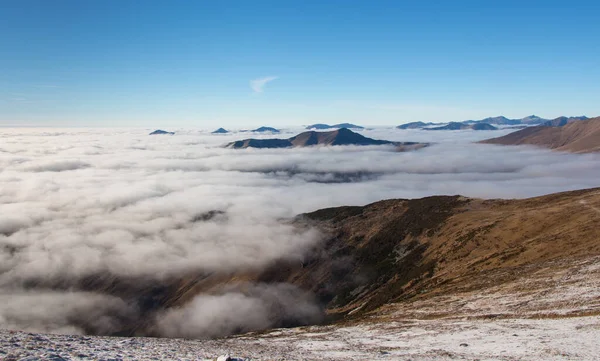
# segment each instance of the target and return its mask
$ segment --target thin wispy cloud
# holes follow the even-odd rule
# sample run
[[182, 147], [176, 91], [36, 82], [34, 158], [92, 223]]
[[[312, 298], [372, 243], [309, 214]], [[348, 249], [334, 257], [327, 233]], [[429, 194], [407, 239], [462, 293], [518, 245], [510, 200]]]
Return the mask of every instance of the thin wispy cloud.
[[266, 77], [258, 78], [250, 81], [250, 86], [255, 93], [261, 93], [264, 91], [264, 87], [269, 83], [279, 78], [278, 76], [268, 76]]

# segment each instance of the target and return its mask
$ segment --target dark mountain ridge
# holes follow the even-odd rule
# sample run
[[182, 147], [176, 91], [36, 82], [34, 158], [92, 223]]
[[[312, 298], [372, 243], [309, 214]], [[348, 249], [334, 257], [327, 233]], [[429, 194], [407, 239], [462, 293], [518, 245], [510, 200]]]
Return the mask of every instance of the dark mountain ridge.
[[152, 132], [148, 134], [150, 135], [172, 135], [176, 134], [174, 132], [170, 132], [158, 129]]
[[229, 133], [229, 131], [223, 128], [218, 128], [218, 129], [210, 133], [213, 134], [225, 134]]
[[251, 132], [266, 133], [264, 132], [275, 133], [280, 133], [280, 130], [277, 129], [272, 127], [262, 126], [261, 127], [251, 130]]
[[402, 129], [416, 129], [423, 128], [428, 126], [432, 126], [438, 124], [438, 123], [427, 122], [427, 123], [419, 121], [417, 122], [412, 122], [400, 125], [395, 128]]
[[362, 130], [364, 129], [364, 127], [357, 125], [349, 123], [342, 123], [331, 125], [320, 123], [317, 124], [310, 125], [305, 128], [309, 130], [314, 129], [318, 130], [333, 129], [345, 128], [349, 129]]
[[351, 145], [394, 145], [398, 147], [415, 149], [426, 146], [428, 144], [413, 142], [395, 142], [384, 140], [380, 140], [369, 138], [345, 128], [327, 132], [307, 131], [287, 139], [248, 139], [236, 141], [227, 144], [226, 147], [235, 149], [254, 148], [281, 148], [300, 147], [315, 146], [319, 145], [324, 146]]
[[[467, 120], [459, 122], [442, 123], [420, 122], [414, 122], [403, 124], [396, 127], [399, 129], [422, 129], [449, 130], [467, 129], [482, 130], [494, 130], [487, 126], [532, 126], [537, 125], [558, 126], [562, 126], [575, 121], [590, 119], [585, 116], [573, 116], [569, 117], [563, 116], [553, 119], [545, 119], [535, 115], [531, 115], [520, 119], [510, 119], [503, 116], [490, 117], [480, 120]], [[474, 126], [480, 124], [484, 124], [476, 129], [458, 126], [459, 124], [466, 125], [470, 125]], [[436, 125], [438, 127], [431, 128]]]
[[475, 130], [496, 130], [499, 129], [487, 123], [481, 123], [467, 124], [455, 122], [452, 122], [444, 126], [437, 127], [423, 128], [425, 130], [429, 130], [433, 131], [440, 130], [464, 130], [468, 129]]

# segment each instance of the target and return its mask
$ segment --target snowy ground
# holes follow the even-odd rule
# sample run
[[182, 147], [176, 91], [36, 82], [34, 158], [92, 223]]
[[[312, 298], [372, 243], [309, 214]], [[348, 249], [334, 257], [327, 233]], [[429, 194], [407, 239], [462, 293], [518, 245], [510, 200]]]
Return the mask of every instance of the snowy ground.
[[452, 360], [596, 360], [600, 354], [600, 317], [588, 316], [559, 319], [519, 319], [485, 320], [448, 319], [377, 323], [343, 327], [310, 327], [299, 329], [274, 330], [268, 333], [241, 336], [223, 340], [202, 341], [196, 340], [139, 338], [120, 338], [33, 334], [21, 332], [0, 331], [0, 360], [7, 360], [154, 360], [211, 360], [229, 352], [232, 356], [254, 360]]
[[[493, 285], [475, 291], [455, 292], [407, 302], [385, 305], [377, 312], [381, 316], [385, 315], [393, 319], [400, 317], [406, 319], [427, 319], [453, 316], [473, 318], [546, 318], [558, 318], [566, 316], [600, 315], [600, 257], [589, 257], [585, 259], [565, 258], [528, 267], [521, 271], [524, 275], [511, 281]], [[483, 281], [497, 277], [501, 277], [505, 269], [500, 269], [484, 278]]]

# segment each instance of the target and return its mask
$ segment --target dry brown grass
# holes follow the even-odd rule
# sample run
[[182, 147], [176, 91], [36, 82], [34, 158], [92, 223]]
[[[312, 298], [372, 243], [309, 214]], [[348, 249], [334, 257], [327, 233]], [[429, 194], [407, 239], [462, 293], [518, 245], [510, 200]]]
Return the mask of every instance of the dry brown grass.
[[[535, 272], [540, 272], [539, 279], [551, 278], [560, 270], [570, 270], [576, 261], [600, 255], [600, 189], [592, 189], [521, 200], [483, 200], [458, 197], [430, 197], [419, 200], [392, 200], [375, 203], [361, 208], [340, 208], [323, 210], [306, 216], [332, 232], [325, 251], [327, 256], [315, 261], [288, 280], [318, 292], [324, 288], [335, 295], [326, 306], [332, 314], [349, 314], [360, 317], [389, 303], [409, 304], [417, 300], [440, 299], [435, 297], [482, 292], [505, 284], [510, 285], [512, 294], [526, 291], [517, 288]], [[342, 256], [348, 267], [342, 277], [335, 277], [331, 268]], [[438, 317], [434, 311], [425, 317]], [[446, 309], [443, 314], [457, 312]]]

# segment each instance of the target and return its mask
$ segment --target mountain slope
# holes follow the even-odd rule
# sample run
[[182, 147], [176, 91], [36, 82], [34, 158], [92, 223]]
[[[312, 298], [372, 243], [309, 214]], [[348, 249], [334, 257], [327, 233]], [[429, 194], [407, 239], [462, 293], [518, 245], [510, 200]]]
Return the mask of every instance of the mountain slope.
[[[542, 265], [551, 260], [587, 257], [600, 254], [600, 188], [551, 195], [523, 200], [482, 200], [453, 196], [442, 196], [411, 200], [388, 200], [361, 207], [344, 207], [321, 210], [305, 216], [330, 233], [322, 259], [311, 261], [299, 274], [292, 274], [288, 280], [310, 288], [323, 300], [328, 300], [327, 308], [331, 314], [356, 316], [374, 310], [388, 303], [453, 293], [460, 289], [479, 289], [509, 281], [523, 275], [518, 272], [519, 268]], [[510, 266], [513, 271], [499, 275], [498, 271]]]
[[520, 145], [524, 144], [544, 147], [561, 151], [566, 151], [578, 153], [596, 152], [600, 150], [600, 117], [587, 120], [575, 121], [560, 127], [554, 127], [542, 126], [526, 128], [502, 137], [485, 140], [480, 143], [488, 144], [513, 145]]

